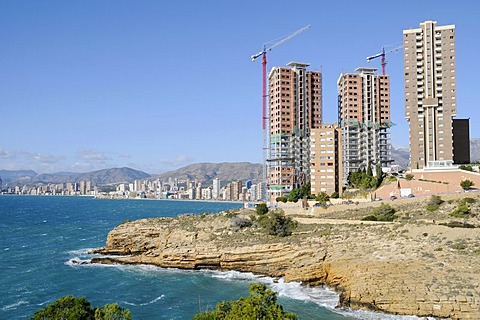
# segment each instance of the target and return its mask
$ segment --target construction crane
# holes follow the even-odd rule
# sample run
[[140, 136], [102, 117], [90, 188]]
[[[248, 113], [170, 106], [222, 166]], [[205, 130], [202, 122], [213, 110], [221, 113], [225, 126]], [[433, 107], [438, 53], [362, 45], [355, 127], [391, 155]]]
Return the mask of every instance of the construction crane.
[[391, 53], [392, 52], [397, 51], [403, 48], [403, 46], [398, 46], [400, 47], [396, 47], [387, 51], [386, 52], [384, 47], [382, 47], [382, 52], [366, 58], [367, 62], [371, 62], [370, 61], [379, 57], [381, 57], [382, 75], [385, 75], [386, 73], [386, 68], [387, 62], [385, 57], [387, 53]]
[[[277, 41], [273, 44], [267, 47], [268, 42], [264, 44], [263, 50], [251, 56], [253, 63], [258, 57], [262, 56], [262, 118], [263, 140], [263, 179], [264, 189], [266, 186], [266, 178], [267, 174], [266, 165], [267, 135], [266, 129], [267, 115], [267, 59], [266, 54], [273, 49], [291, 39], [310, 28], [312, 26], [308, 25], [284, 37]], [[265, 196], [265, 192], [263, 192], [264, 198]]]

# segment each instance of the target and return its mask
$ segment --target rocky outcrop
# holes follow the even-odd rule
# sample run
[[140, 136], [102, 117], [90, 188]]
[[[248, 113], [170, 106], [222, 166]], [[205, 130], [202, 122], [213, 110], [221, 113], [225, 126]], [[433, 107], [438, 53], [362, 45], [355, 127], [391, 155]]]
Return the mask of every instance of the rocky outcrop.
[[287, 281], [301, 281], [306, 284], [315, 285], [325, 284], [335, 289], [340, 295], [339, 305], [398, 314], [440, 317], [455, 319], [480, 319], [480, 229], [456, 229], [425, 222], [399, 222], [379, 224], [368, 224], [357, 221], [331, 224], [329, 220], [302, 218], [296, 233], [289, 237], [281, 238], [267, 236], [258, 229], [253, 227], [238, 230], [233, 227], [227, 214], [220, 215], [184, 216], [174, 219], [156, 218], [136, 221], [122, 224], [109, 233], [105, 247], [95, 252], [118, 256], [106, 258], [96, 258], [91, 262], [104, 263], [149, 264], [165, 267], [192, 269], [209, 269], [246, 271], [276, 277], [282, 277]]

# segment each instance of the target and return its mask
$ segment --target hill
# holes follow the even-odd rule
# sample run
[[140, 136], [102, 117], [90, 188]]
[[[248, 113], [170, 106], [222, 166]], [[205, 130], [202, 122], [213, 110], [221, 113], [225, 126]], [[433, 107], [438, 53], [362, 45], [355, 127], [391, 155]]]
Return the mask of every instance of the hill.
[[206, 184], [210, 184], [214, 178], [218, 178], [223, 182], [229, 182], [239, 180], [245, 181], [246, 180], [250, 180], [253, 182], [260, 182], [262, 177], [262, 164], [255, 164], [247, 162], [239, 162], [237, 163], [201, 163], [193, 164], [171, 171], [161, 174], [155, 177], [165, 181], [170, 177], [179, 179], [181, 181], [185, 181], [187, 178], [191, 180], [197, 179], [206, 183]]

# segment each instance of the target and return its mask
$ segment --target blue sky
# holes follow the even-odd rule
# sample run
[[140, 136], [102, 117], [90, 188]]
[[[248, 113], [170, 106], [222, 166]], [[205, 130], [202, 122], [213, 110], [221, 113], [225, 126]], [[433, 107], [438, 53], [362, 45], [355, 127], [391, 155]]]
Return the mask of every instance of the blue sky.
[[[456, 24], [458, 118], [471, 118], [470, 136], [480, 138], [478, 95], [476, 81], [480, 70], [478, 58], [480, 33], [479, 4], [475, 1], [248, 1], [34, 1], [0, 0], [0, 169], [33, 169], [40, 173], [63, 171], [85, 171], [126, 166], [152, 173], [159, 173], [197, 162], [262, 162], [261, 99], [261, 61], [252, 62], [249, 56], [261, 50], [264, 42], [280, 38], [308, 24], [312, 28], [268, 53], [268, 69], [294, 61], [310, 63], [311, 69], [323, 71], [323, 108], [325, 124], [336, 122], [336, 82], [341, 72], [353, 72], [358, 66], [380, 67], [379, 58], [367, 64], [365, 58], [381, 51], [382, 46], [402, 45], [402, 30], [417, 27], [424, 20], [437, 20], [439, 25]], [[392, 132], [393, 146], [408, 146], [408, 127], [404, 117], [402, 51], [387, 56], [387, 72], [391, 77]]]

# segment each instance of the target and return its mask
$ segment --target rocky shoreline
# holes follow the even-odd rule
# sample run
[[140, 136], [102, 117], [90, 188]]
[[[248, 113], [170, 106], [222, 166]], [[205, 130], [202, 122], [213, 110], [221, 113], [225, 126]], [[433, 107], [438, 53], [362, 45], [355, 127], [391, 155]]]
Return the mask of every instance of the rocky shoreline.
[[[400, 201], [389, 203], [397, 209], [397, 219], [393, 222], [385, 223], [361, 221], [361, 217], [367, 215], [376, 204], [359, 208], [346, 206], [341, 214], [321, 208], [306, 212], [298, 211], [289, 212], [299, 223], [297, 230], [289, 237], [268, 236], [255, 226], [241, 228], [233, 222], [235, 218], [250, 218], [254, 212], [247, 210], [225, 212], [217, 215], [186, 215], [175, 218], [155, 218], [123, 223], [109, 233], [105, 248], [93, 251], [110, 257], [92, 259], [92, 263], [150, 264], [165, 268], [234, 270], [259, 274], [312, 285], [328, 285], [340, 294], [339, 306], [397, 314], [456, 319], [480, 319], [480, 228], [452, 228], [441, 224], [453, 220], [448, 214], [459, 200], [454, 198], [434, 213], [426, 211], [421, 201], [404, 203]], [[468, 220], [471, 224], [480, 226], [478, 217], [472, 215]], [[478, 212], [479, 206], [478, 201], [470, 205], [472, 210]]]

